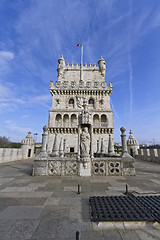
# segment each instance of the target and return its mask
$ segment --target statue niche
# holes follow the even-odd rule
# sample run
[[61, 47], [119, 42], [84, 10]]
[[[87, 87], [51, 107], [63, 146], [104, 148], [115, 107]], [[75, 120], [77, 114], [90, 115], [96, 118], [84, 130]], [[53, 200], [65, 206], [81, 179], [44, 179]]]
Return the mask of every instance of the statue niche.
[[90, 135], [88, 131], [88, 127], [84, 127], [80, 136], [80, 156], [85, 168], [86, 168], [87, 165], [85, 164], [89, 161], [90, 157]]
[[86, 97], [85, 99], [84, 97], [83, 103], [82, 118], [82, 124], [91, 124], [92, 118], [91, 119], [91, 114], [88, 110]]

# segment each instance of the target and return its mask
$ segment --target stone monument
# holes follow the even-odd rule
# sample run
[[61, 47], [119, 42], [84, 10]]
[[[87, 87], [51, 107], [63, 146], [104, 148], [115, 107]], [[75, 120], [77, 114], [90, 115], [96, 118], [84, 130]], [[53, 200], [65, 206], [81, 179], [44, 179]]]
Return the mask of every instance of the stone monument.
[[[77, 175], [81, 176], [102, 175], [135, 175], [134, 165], [133, 167], [134, 160], [127, 152], [126, 138], [123, 127], [122, 130], [122, 144], [123, 152], [122, 156], [118, 156], [114, 153], [113, 130], [114, 132], [113, 117], [113, 112], [110, 106], [110, 96], [113, 90], [112, 82], [106, 83], [105, 79], [106, 67], [106, 63], [102, 56], [98, 62], [98, 66], [95, 64], [84, 65], [83, 68], [77, 64], [67, 64], [62, 56], [58, 61], [58, 79], [54, 85], [52, 80], [50, 83], [50, 92], [52, 96], [52, 106], [49, 112], [48, 126], [43, 127], [42, 142], [42, 149], [39, 155], [35, 159], [33, 175]], [[47, 139], [47, 129], [48, 131], [48, 142]]]

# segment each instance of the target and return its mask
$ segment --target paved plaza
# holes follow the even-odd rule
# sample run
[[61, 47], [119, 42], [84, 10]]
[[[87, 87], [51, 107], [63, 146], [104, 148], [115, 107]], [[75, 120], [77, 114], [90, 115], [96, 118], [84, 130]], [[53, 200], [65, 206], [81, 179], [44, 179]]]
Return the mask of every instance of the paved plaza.
[[[135, 166], [137, 175], [124, 177], [125, 176], [84, 177], [58, 176], [54, 177], [50, 176], [31, 176], [32, 172], [33, 164], [31, 160], [0, 164], [0, 239], [5, 240], [38, 240], [53, 239], [57, 240], [62, 239], [71, 240], [76, 239], [76, 231], [79, 231], [81, 236], [80, 239], [84, 240], [88, 239], [97, 240], [101, 239], [116, 240], [160, 240], [160, 224], [156, 223], [123, 223], [125, 222], [99, 224], [90, 222], [89, 203], [88, 201], [90, 196], [106, 196], [123, 195], [127, 183], [130, 192], [131, 191], [136, 195], [160, 194], [160, 164], [136, 160]], [[81, 194], [77, 194], [77, 187], [79, 183], [81, 187]]]

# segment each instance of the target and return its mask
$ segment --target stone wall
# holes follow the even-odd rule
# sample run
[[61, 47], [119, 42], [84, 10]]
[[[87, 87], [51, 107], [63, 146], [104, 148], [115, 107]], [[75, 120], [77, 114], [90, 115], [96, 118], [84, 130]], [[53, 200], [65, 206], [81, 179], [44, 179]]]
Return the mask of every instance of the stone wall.
[[138, 155], [134, 156], [138, 159], [144, 160], [147, 161], [156, 162], [160, 162], [160, 149], [138, 149]]
[[21, 144], [21, 148], [0, 148], [0, 163], [2, 163], [14, 161], [20, 160], [33, 158], [35, 155], [34, 153], [35, 143], [31, 135], [31, 132], [29, 131], [27, 136], [22, 140]]
[[0, 148], [0, 163], [4, 163], [14, 161], [26, 159], [30, 159], [30, 158], [34, 157], [34, 153], [31, 153], [30, 157], [26, 156], [27, 155], [23, 153], [25, 152], [21, 149], [23, 148]]

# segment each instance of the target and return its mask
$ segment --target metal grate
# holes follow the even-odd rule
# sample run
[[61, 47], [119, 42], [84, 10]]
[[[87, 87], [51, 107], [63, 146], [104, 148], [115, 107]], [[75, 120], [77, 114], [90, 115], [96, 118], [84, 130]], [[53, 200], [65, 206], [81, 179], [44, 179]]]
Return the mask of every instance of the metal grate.
[[151, 212], [157, 222], [160, 222], [160, 196], [140, 196], [134, 197], [136, 196], [132, 195], [132, 198], [136, 198], [137, 201], [141, 204], [144, 209], [146, 209]]
[[149, 196], [135, 197], [134, 195], [130, 194], [126, 196], [121, 196], [99, 197], [90, 197], [89, 202], [90, 200], [91, 214], [91, 220], [94, 221], [144, 221], [148, 221], [152, 222], [156, 221], [160, 222], [160, 217], [159, 219], [158, 214], [160, 214], [160, 196]]

